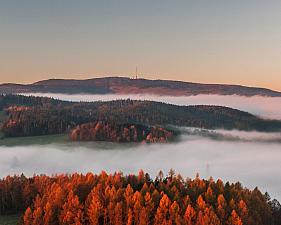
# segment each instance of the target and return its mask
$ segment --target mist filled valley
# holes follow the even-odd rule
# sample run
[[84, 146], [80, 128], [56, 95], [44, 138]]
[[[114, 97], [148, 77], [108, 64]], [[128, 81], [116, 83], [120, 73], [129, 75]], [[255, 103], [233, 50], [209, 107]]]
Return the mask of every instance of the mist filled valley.
[[[167, 144], [160, 144], [142, 145], [134, 146], [130, 144], [96, 143], [70, 143], [64, 142], [47, 144], [43, 145], [31, 143], [26, 145], [23, 141], [17, 140], [22, 144], [6, 146], [1, 145], [0, 150], [0, 165], [1, 177], [11, 174], [19, 174], [23, 173], [28, 176], [35, 174], [44, 174], [69, 173], [80, 172], [85, 173], [92, 171], [97, 173], [103, 170], [108, 172], [121, 171], [126, 174], [133, 173], [137, 173], [139, 169], [143, 169], [155, 177], [161, 169], [166, 175], [171, 167], [183, 175], [194, 178], [197, 172], [204, 178], [211, 176], [215, 179], [221, 178], [226, 181], [234, 182], [239, 180], [244, 185], [249, 188], [253, 188], [257, 186], [264, 192], [269, 192], [271, 196], [281, 200], [281, 180], [279, 179], [281, 167], [280, 161], [281, 155], [281, 137], [269, 137], [270, 142], [266, 141], [258, 141], [256, 138], [263, 136], [265, 140], [267, 138], [261, 134], [253, 135], [255, 138], [244, 140], [228, 140], [229, 133], [225, 141], [220, 135], [220, 139], [214, 141], [213, 137], [204, 137], [198, 135], [183, 135], [179, 143]], [[235, 131], [232, 137], [236, 136]]]
[[[211, 176], [215, 179], [221, 178], [225, 181], [239, 181], [247, 187], [252, 188], [257, 186], [264, 192], [269, 192], [272, 197], [281, 199], [280, 161], [281, 155], [281, 132], [267, 132], [228, 130], [211, 130], [186, 127], [180, 127], [182, 132], [178, 141], [166, 144], [144, 144], [96, 142], [83, 142], [76, 143], [68, 142], [66, 136], [21, 137], [0, 140], [0, 177], [12, 174], [19, 174], [23, 173], [28, 176], [35, 174], [50, 174], [79, 172], [84, 173], [90, 171], [99, 172], [103, 170], [108, 172], [121, 171], [126, 174], [135, 173], [141, 168], [155, 177], [161, 169], [166, 175], [171, 167], [184, 176], [193, 177], [198, 172], [201, 177], [207, 178]], [[152, 100], [181, 105], [199, 105], [203, 104], [228, 106], [247, 111], [264, 118], [281, 119], [281, 99], [265, 97], [215, 96], [203, 96], [178, 97], [135, 95], [124, 96], [116, 95], [88, 95], [36, 94], [71, 101], [104, 101], [129, 98], [133, 99]]]
[[71, 1], [0, 1], [0, 183], [0, 225], [281, 225], [281, 59], [280, 42], [281, 1]]

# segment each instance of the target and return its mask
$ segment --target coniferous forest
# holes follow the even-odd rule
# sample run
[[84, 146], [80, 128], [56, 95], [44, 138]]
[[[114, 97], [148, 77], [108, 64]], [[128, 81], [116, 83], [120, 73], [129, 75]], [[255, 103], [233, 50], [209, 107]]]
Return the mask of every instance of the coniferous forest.
[[51, 0], [0, 0], [0, 225], [281, 225], [281, 75], [281, 0], [227, 0], [186, 0], [180, 1], [146, 0]]
[[224, 183], [220, 179], [215, 181], [211, 178], [207, 180], [202, 179], [197, 175], [195, 179], [186, 179], [171, 170], [168, 175], [164, 177], [162, 172], [153, 180], [141, 170], [138, 175], [130, 175], [124, 176], [121, 172], [110, 174], [103, 172], [96, 174], [89, 173], [85, 175], [80, 174], [48, 176], [43, 175], [27, 178], [23, 175], [13, 177], [9, 176], [0, 181], [0, 214], [21, 213], [20, 224], [27, 225], [62, 225], [125, 224], [129, 225], [138, 224], [151, 224], [160, 225], [164, 224], [187, 225], [195, 224], [202, 225], [212, 224], [217, 225], [221, 224], [234, 225], [248, 224], [253, 225], [266, 225], [281, 224], [281, 206], [277, 200], [270, 200], [269, 194], [262, 194], [256, 187], [253, 191], [245, 188], [239, 183], [232, 184], [228, 182]]
[[[0, 215], [20, 215], [19, 224], [24, 225], [67, 225], [118, 224], [135, 225], [139, 224], [200, 225], [216, 224], [237, 225], [243, 224], [256, 225], [276, 225], [281, 224], [281, 205], [276, 199], [271, 200], [267, 193], [263, 194], [256, 188], [252, 190], [245, 188], [239, 183], [231, 183], [213, 179], [205, 180], [198, 177], [194, 179], [184, 178], [171, 170], [166, 177], [162, 172], [153, 180], [149, 174], [140, 171], [138, 175], [123, 175], [120, 171], [110, 175], [105, 172], [98, 174], [89, 173], [85, 175], [79, 174], [65, 174], [52, 176], [42, 175], [36, 175], [32, 177], [18, 176], [8, 176], [0, 181]], [[13, 137], [58, 134], [69, 134], [71, 140], [112, 141], [125, 142], [133, 140], [137, 142], [166, 142], [174, 135], [178, 134], [178, 130], [169, 130], [174, 126], [182, 126], [215, 129], [219, 128], [228, 129], [268, 131], [280, 131], [281, 122], [277, 120], [267, 120], [259, 118], [249, 113], [221, 106], [179, 106], [151, 101], [123, 100], [104, 102], [68, 102], [42, 97], [31, 97], [16, 95], [0, 95], [0, 124], [3, 137]]]
[[259, 118], [249, 113], [221, 106], [208, 106], [204, 105], [192, 106], [179, 106], [151, 101], [125, 100], [120, 100], [105, 102], [81, 102], [77, 103], [61, 101], [50, 98], [42, 97], [31, 97], [16, 95], [0, 95], [0, 110], [4, 116], [0, 117], [0, 124], [2, 128], [2, 132], [8, 137], [69, 133], [74, 128], [78, 125], [99, 121], [104, 121], [113, 124], [121, 125], [126, 124], [143, 125], [152, 126], [156, 125], [167, 126], [167, 125], [193, 127], [212, 129], [220, 128], [225, 129], [251, 130], [264, 131], [281, 131], [281, 121], [275, 120], [267, 120]]

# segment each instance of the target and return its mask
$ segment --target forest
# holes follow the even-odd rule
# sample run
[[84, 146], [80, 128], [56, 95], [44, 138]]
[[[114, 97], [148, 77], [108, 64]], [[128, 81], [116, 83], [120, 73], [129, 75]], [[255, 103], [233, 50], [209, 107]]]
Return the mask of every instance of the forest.
[[129, 100], [119, 100], [104, 102], [67, 102], [44, 97], [32, 97], [16, 95], [0, 95], [0, 123], [1, 129], [6, 137], [25, 136], [68, 133], [78, 125], [99, 121], [104, 121], [113, 124], [121, 125], [124, 124], [131, 124], [153, 126], [157, 125], [166, 126], [170, 125], [177, 126], [195, 127], [211, 129], [229, 129], [267, 131], [281, 131], [281, 121], [275, 120], [267, 120], [259, 118], [249, 113], [226, 107], [201, 105], [193, 106], [179, 106], [157, 102], [149, 101]]
[[106, 123], [101, 121], [98, 121], [94, 123], [89, 123], [83, 124], [78, 126], [72, 130], [69, 136], [72, 141], [99, 141], [122, 142], [131, 142], [154, 143], [166, 143], [175, 138], [173, 138], [176, 133], [172, 131], [167, 130], [161, 127], [149, 127], [140, 125], [128, 124], [123, 124], [118, 126], [115, 124]]
[[19, 176], [8, 176], [0, 181], [0, 215], [22, 214], [19, 224], [26, 225], [39, 225], [43, 224], [64, 225], [124, 224], [131, 225], [135, 224], [172, 225], [190, 225], [195, 224], [201, 225], [216, 224], [239, 225], [243, 224], [254, 225], [276, 225], [281, 224], [281, 206], [277, 200], [271, 200], [267, 193], [263, 194], [256, 188], [252, 190], [245, 188], [239, 183], [224, 183], [219, 179], [215, 181], [211, 176], [208, 180], [200, 178], [198, 174], [195, 179], [185, 178], [171, 170], [166, 177], [161, 170], [154, 180], [141, 169], [137, 175], [123, 175], [120, 171], [110, 175], [103, 171], [99, 174], [88, 173], [84, 175], [80, 174], [64, 174], [52, 176], [41, 175], [28, 178], [23, 175]]

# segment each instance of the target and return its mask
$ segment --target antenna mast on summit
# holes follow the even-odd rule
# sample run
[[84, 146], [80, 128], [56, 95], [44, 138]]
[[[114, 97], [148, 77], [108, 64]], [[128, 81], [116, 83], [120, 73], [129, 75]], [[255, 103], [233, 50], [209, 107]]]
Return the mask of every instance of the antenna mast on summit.
[[138, 69], [136, 65], [136, 70], [135, 79], [138, 79]]

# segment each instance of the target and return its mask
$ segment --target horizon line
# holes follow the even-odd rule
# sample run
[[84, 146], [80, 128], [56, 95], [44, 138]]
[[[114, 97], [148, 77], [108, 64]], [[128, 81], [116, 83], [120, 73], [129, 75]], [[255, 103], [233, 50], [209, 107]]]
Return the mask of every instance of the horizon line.
[[136, 79], [134, 75], [130, 76], [125, 76], [127, 75], [122, 76], [114, 75], [103, 75], [105, 76], [91, 77], [82, 79], [72, 78], [51, 78], [38, 80], [30, 83], [28, 82], [19, 83], [15, 82], [8, 82], [0, 83], [0, 85], [31, 85], [35, 84], [39, 82], [53, 80], [71, 80], [82, 81], [98, 79], [111, 78], [121, 78], [135, 80], [140, 80], [159, 81], [164, 81], [179, 82], [195, 84], [210, 85], [218, 85], [233, 86], [237, 86], [251, 88], [267, 89], [268, 90], [281, 93], [281, 90], [278, 90], [262, 86], [255, 86], [237, 83], [224, 83], [214, 82], [214, 83], [195, 81], [197, 82], [192, 81], [180, 80], [179, 79], [175, 80], [169, 78], [167, 79], [158, 79], [160, 78], [154, 79], [142, 77], [141, 76]]

